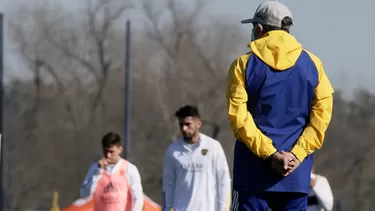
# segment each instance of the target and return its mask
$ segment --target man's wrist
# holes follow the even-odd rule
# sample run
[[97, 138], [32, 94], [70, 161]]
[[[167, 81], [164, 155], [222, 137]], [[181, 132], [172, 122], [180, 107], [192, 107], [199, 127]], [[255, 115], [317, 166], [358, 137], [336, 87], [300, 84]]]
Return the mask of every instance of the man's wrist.
[[293, 155], [295, 159], [299, 160], [296, 155], [292, 152], [289, 153]]
[[269, 162], [271, 162], [276, 153], [279, 153], [277, 151], [273, 153], [267, 158], [268, 163]]
[[275, 149], [272, 145], [268, 147], [262, 152], [260, 157], [266, 160], [270, 158], [276, 153], [278, 152], [276, 148]]
[[295, 145], [290, 152], [291, 153], [298, 159], [301, 164], [303, 161], [307, 156], [308, 155], [302, 147], [298, 145]]

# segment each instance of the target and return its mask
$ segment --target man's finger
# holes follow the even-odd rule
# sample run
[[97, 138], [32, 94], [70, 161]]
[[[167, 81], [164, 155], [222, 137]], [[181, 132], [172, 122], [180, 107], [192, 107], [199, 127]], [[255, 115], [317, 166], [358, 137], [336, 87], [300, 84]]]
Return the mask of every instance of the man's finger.
[[291, 161], [288, 157], [284, 157], [283, 161], [283, 165], [285, 170], [287, 169]]
[[289, 168], [284, 174], [283, 176], [287, 176], [291, 174], [295, 169], [296, 168]]
[[287, 176], [291, 174], [291, 173], [297, 169], [300, 163], [297, 161], [295, 163], [294, 161], [294, 166], [288, 169], [284, 175], [282, 176]]

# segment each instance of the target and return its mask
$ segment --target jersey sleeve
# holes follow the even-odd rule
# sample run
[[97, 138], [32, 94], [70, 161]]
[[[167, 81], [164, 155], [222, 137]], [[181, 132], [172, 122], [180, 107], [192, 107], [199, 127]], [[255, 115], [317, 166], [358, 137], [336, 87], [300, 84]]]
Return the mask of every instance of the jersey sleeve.
[[101, 174], [103, 170], [98, 168], [97, 163], [95, 163], [91, 165], [85, 178], [80, 188], [80, 196], [81, 198], [85, 198], [91, 196], [95, 190], [97, 183], [100, 180]]
[[144, 199], [143, 190], [142, 186], [140, 173], [135, 165], [129, 163], [128, 171], [129, 175], [129, 183], [132, 195], [133, 205], [132, 211], [142, 211], [144, 204]]
[[292, 149], [291, 152], [302, 162], [305, 158], [316, 150], [321, 148], [324, 142], [325, 134], [331, 120], [333, 107], [333, 95], [334, 91], [330, 82], [327, 76], [324, 71], [323, 66], [319, 58], [308, 52], [310, 56], [314, 62], [317, 68], [318, 72], [318, 83], [314, 91], [314, 96], [311, 113], [310, 114], [310, 122], [305, 128], [302, 134], [299, 138], [297, 142]]
[[170, 210], [173, 206], [174, 191], [175, 189], [176, 173], [174, 167], [173, 156], [173, 152], [170, 145], [165, 155], [163, 171], [163, 196], [164, 200], [163, 201], [163, 211], [170, 211]]
[[216, 163], [216, 182], [217, 194], [219, 205], [219, 211], [228, 211], [230, 210], [231, 200], [231, 182], [229, 169], [225, 153], [220, 143], [219, 142], [216, 151], [216, 159], [215, 157]]
[[228, 72], [227, 91], [226, 90], [227, 103], [228, 115], [231, 127], [234, 134], [237, 139], [241, 141], [256, 155], [261, 158], [265, 159], [277, 151], [273, 145], [272, 140], [262, 133], [257, 127], [252, 116], [247, 109], [247, 102], [249, 97], [246, 91], [244, 76], [246, 69], [247, 60], [248, 60], [251, 54], [245, 54], [233, 62]]

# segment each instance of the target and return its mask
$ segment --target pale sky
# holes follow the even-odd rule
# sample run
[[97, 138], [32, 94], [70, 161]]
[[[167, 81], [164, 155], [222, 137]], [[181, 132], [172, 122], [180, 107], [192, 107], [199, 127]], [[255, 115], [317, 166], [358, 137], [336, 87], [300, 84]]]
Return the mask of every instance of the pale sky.
[[[371, 86], [375, 75], [372, 61], [373, 49], [375, 49], [375, 42], [370, 40], [375, 37], [375, 29], [373, 26], [374, 15], [371, 15], [375, 9], [375, 0], [313, 0], [309, 1], [299, 0], [283, 0], [282, 2], [288, 6], [293, 14], [294, 26], [291, 33], [298, 38], [304, 47], [321, 58], [326, 72], [335, 88], [343, 90], [348, 93], [352, 92], [355, 88], [362, 87], [375, 92], [375, 88]], [[255, 10], [261, 0], [215, 0], [213, 4], [210, 8], [210, 12], [217, 14], [224, 14], [225, 20], [229, 20], [234, 24], [240, 25], [240, 20], [252, 17]], [[6, 12], [9, 7], [21, 2], [31, 4], [34, 0], [0, 0], [0, 11]], [[64, 3], [70, 8], [75, 8], [80, 0], [58, 0]], [[243, 30], [242, 33], [250, 33], [251, 26], [247, 25], [242, 25]], [[223, 18], [223, 16], [211, 16], [214, 18]], [[243, 40], [246, 47], [248, 40]]]

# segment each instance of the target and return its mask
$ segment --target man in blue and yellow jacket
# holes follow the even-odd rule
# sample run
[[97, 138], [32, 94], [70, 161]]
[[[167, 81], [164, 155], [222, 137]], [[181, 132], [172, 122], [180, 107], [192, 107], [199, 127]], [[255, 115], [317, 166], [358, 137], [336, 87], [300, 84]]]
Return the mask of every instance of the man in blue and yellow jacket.
[[234, 157], [232, 210], [257, 211], [265, 211], [270, 208], [277, 211], [306, 210], [307, 204], [307, 197], [310, 190], [310, 174], [313, 161], [313, 152], [321, 148], [327, 128], [331, 119], [334, 91], [324, 71], [320, 59], [306, 50], [302, 46], [289, 32], [293, 23], [291, 11], [284, 5], [277, 1], [265, 1], [258, 7], [253, 19], [243, 20], [242, 23], [253, 23], [252, 40], [249, 45], [250, 51], [236, 59], [229, 68], [227, 91], [228, 114], [232, 129], [237, 139], [235, 146]]

